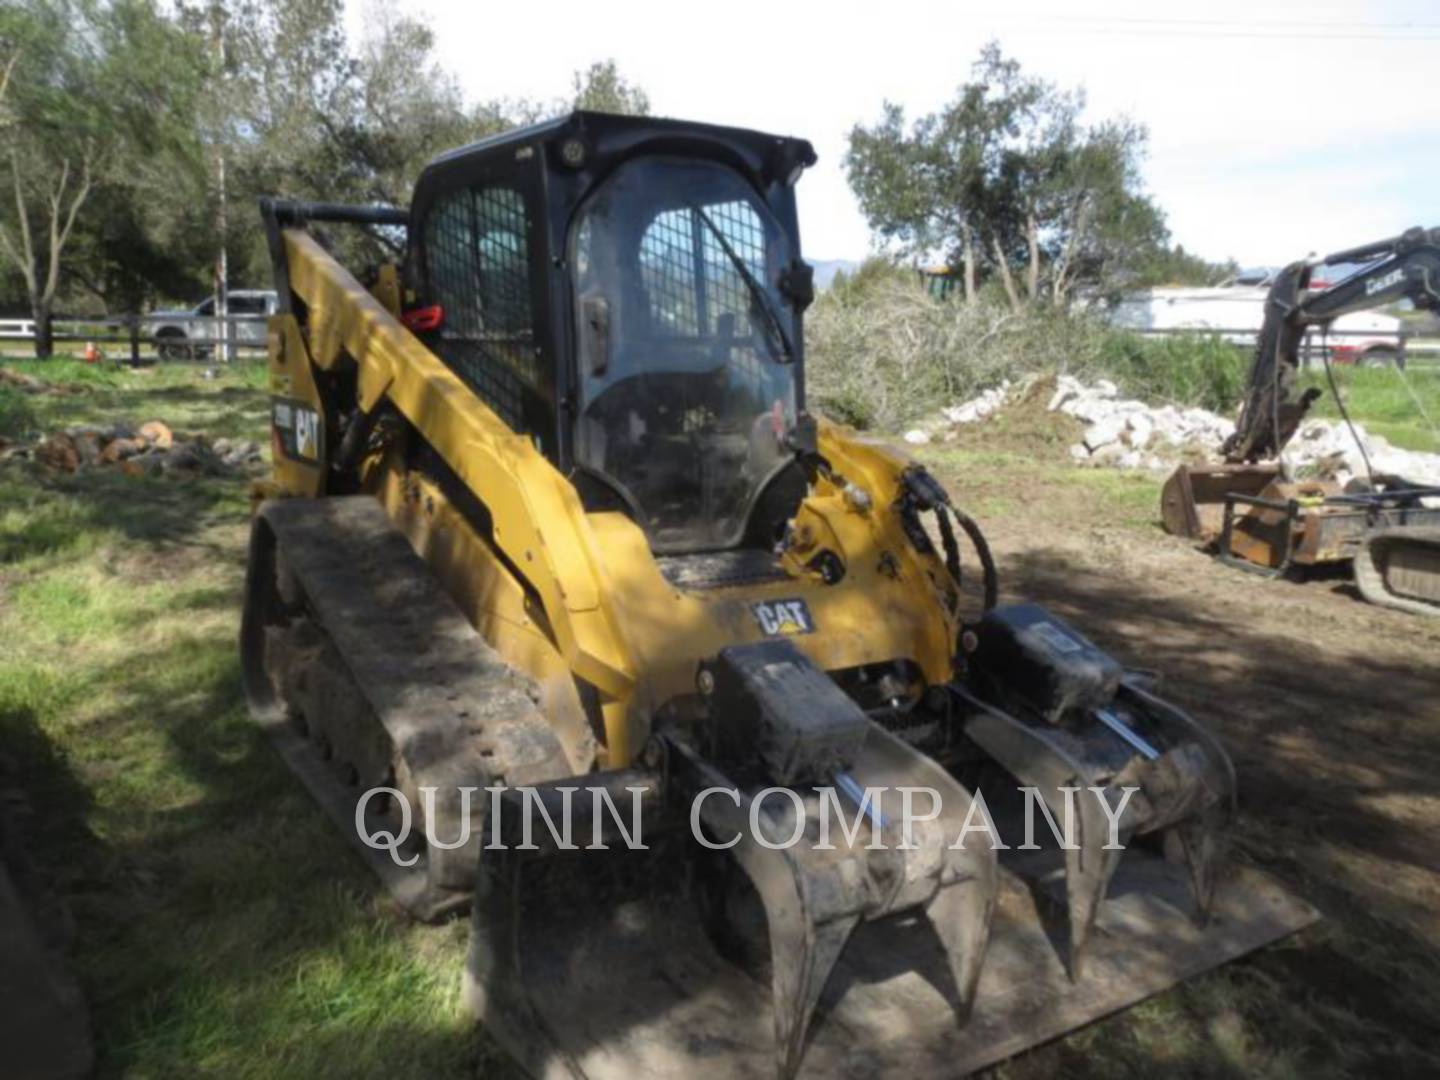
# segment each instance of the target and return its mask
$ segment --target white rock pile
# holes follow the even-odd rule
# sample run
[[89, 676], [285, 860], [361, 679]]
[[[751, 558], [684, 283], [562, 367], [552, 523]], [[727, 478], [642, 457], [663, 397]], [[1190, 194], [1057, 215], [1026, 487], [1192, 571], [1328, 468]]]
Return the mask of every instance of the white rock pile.
[[[1366, 476], [1366, 465], [1356, 441], [1344, 423], [1313, 420], [1303, 424], [1285, 450], [1284, 459], [1293, 466], [1311, 466], [1317, 475], [1333, 477], [1343, 484], [1355, 476]], [[1394, 446], [1381, 435], [1367, 432], [1362, 424], [1355, 423], [1355, 432], [1369, 457], [1370, 465], [1376, 475], [1397, 476], [1409, 481], [1427, 486], [1440, 487], [1440, 454], [1411, 451]]]
[[1213, 452], [1234, 430], [1234, 422], [1200, 408], [1180, 409], [1174, 406], [1152, 407], [1139, 400], [1120, 398], [1116, 384], [1103, 378], [1088, 387], [1072, 376], [1064, 375], [1057, 378], [1057, 387], [1046, 408], [1066, 413], [1086, 425], [1081, 441], [1071, 447], [1070, 455], [1078, 463], [1161, 470], [1170, 468], [1186, 448]]
[[[1085, 426], [1080, 441], [1069, 448], [1072, 459], [1084, 465], [1169, 471], [1182, 459], [1218, 459], [1221, 445], [1235, 431], [1235, 421], [1204, 409], [1151, 406], [1138, 400], [1122, 398], [1116, 385], [1105, 378], [1088, 385], [1070, 375], [1060, 375], [1046, 409], [1072, 415]], [[1366, 472], [1362, 451], [1344, 423], [1316, 419], [1305, 422], [1286, 448], [1283, 459], [1293, 474], [1301, 473], [1337, 479], [1341, 483]], [[908, 443], [920, 445], [952, 437], [954, 428], [982, 421], [1002, 411], [1007, 404], [1029, 389], [1029, 384], [1014, 386], [1008, 381], [968, 401], [944, 408], [930, 421], [903, 434]], [[1376, 474], [1396, 475], [1417, 483], [1440, 486], [1440, 454], [1405, 451], [1356, 423], [1355, 428]]]
[[963, 403], [945, 408], [923, 426], [906, 431], [903, 437], [906, 442], [916, 445], [924, 445], [941, 436], [946, 428], [964, 425], [984, 419], [1000, 411], [1008, 401], [1012, 383], [1006, 380], [997, 387], [986, 390], [977, 397]]

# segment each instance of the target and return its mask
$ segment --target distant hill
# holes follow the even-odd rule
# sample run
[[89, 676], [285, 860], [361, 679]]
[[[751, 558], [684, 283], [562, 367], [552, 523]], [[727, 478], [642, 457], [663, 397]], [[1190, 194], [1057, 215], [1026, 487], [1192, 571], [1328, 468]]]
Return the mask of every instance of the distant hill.
[[849, 275], [860, 267], [860, 262], [855, 260], [836, 260], [808, 259], [814, 270], [814, 281], [816, 289], [824, 289], [829, 287], [837, 273], [842, 271]]

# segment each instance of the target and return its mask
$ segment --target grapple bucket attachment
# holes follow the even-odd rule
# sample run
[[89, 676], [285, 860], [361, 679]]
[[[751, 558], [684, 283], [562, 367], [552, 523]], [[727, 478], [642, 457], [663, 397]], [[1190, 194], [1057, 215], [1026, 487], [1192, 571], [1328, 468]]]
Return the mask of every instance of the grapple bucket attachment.
[[[867, 718], [838, 767], [817, 783], [773, 775], [835, 747], [838, 727], [752, 730], [769, 775], [737, 768], [722, 745], [711, 760], [682, 731], [663, 734], [657, 772], [667, 778], [672, 816], [688, 816], [690, 827], [656, 838], [646, 852], [483, 852], [466, 995], [485, 1025], [534, 1075], [576, 1077], [958, 1075], [986, 1066], [1130, 1004], [1306, 925], [1315, 914], [1256, 872], [1221, 871], [1220, 856], [1234, 788], [1227, 758], [1183, 717], [1128, 685], [1115, 703], [1115, 723], [1143, 709], [1146, 733], [1164, 752], [1119, 772], [1138, 755], [1102, 723], [1091, 752], [1032, 734], [999, 710], [968, 699], [969, 735], [1053, 800], [1056, 789], [1076, 783], [1097, 787], [1107, 799], [1132, 782], [1144, 792], [1117, 812], [1125, 841], [1145, 832], [1168, 835], [1175, 862], [1152, 850], [1107, 851], [1108, 815], [1080, 804], [1080, 842], [1073, 851], [995, 851], [989, 811], [939, 763]], [[753, 668], [774, 686], [827, 693], [801, 669], [776, 676], [786, 658], [771, 653]], [[753, 704], [763, 719], [770, 690], [755, 679]], [[820, 832], [824, 799], [834, 800], [828, 835]], [[721, 675], [714, 698], [731, 705]], [[1102, 761], [1120, 765], [1107, 778]]]
[[1257, 496], [1281, 475], [1278, 465], [1226, 464], [1222, 465], [1179, 465], [1162, 487], [1161, 514], [1164, 526], [1169, 533], [1205, 542], [1213, 540], [1220, 534], [1226, 494]]
[[[523, 861], [511, 852], [513, 876], [477, 904], [466, 996], [491, 1034], [535, 1077], [706, 1078], [954, 1076], [977, 1070], [1108, 1015], [1297, 930], [1316, 915], [1259, 872], [1231, 869], [1217, 883], [1208, 924], [1196, 922], [1187, 870], [1150, 851], [1127, 851], [1109, 881], [1109, 895], [1094, 917], [1082, 978], [1071, 979], [1063, 874], [1042, 859], [1013, 861], [1002, 851], [991, 903], [981, 882], [942, 889], [926, 904], [873, 919], [820, 916], [808, 932], [794, 895], [788, 913], [751, 898], [767, 914], [746, 925], [744, 896], [727, 904], [743, 946], [706, 931], [708, 891], [726, 889], [706, 862], [724, 857], [745, 882], [751, 873], [727, 853], [697, 853], [688, 838], [652, 839], [650, 851], [581, 852]], [[975, 963], [983, 905], [989, 912], [982, 959]], [[978, 965], [978, 977], [966, 1003], [963, 985]]]

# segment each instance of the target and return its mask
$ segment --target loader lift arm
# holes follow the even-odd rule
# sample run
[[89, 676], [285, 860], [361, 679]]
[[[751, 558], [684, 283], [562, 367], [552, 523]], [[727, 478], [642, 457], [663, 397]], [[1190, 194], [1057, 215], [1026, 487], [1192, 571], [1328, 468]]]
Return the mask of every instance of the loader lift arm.
[[[1440, 230], [1414, 227], [1397, 237], [1289, 265], [1277, 275], [1266, 301], [1265, 314], [1236, 431], [1221, 449], [1228, 464], [1254, 463], [1277, 458], [1320, 392], [1312, 389], [1296, 397], [1293, 383], [1300, 367], [1299, 349], [1310, 327], [1325, 326], [1340, 316], [1382, 306], [1407, 297], [1421, 309], [1440, 310]], [[1355, 262], [1369, 263], [1363, 270], [1323, 292], [1307, 292], [1315, 268]]]
[[375, 298], [361, 287], [302, 225], [309, 220], [400, 226], [405, 218], [390, 209], [265, 201], [262, 210], [281, 256], [274, 264], [287, 278], [282, 304], [294, 296], [306, 305], [309, 330], [308, 354], [319, 369], [329, 370], [346, 357], [357, 360], [357, 415], [350, 423], [361, 423], [387, 400], [412, 422], [425, 424], [439, 453], [471, 489], [478, 492], [512, 528], [497, 536], [497, 542], [517, 564], [539, 564], [545, 572], [531, 575], [553, 615], [554, 628], [575, 670], [609, 693], [623, 693], [633, 677], [626, 659], [614, 649], [613, 616], [605, 610], [593, 537], [571, 489], [527, 439], [515, 435]]

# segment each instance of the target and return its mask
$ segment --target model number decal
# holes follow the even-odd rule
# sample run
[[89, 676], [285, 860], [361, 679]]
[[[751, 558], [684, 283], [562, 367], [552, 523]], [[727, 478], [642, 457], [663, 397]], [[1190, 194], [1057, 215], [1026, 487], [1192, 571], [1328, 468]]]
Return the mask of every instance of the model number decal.
[[1083, 646], [1058, 625], [1048, 621], [1041, 621], [1032, 625], [1031, 632], [1057, 653], [1068, 653], [1081, 651]]
[[752, 607], [752, 612], [762, 632], [768, 636], [807, 634], [815, 632], [815, 623], [805, 601], [797, 598], [756, 603]]

